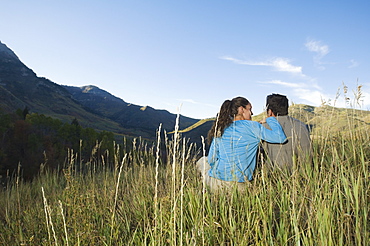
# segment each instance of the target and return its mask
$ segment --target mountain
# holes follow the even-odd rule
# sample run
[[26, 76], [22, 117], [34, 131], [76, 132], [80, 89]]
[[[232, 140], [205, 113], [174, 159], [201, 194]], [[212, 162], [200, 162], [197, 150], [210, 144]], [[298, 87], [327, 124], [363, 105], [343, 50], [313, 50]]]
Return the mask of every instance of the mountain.
[[[162, 129], [166, 129], [168, 131], [172, 131], [176, 123], [177, 115], [172, 114], [165, 110], [157, 110], [149, 106], [141, 106], [128, 103], [117, 97], [93, 85], [78, 87], [68, 86], [62, 86], [71, 94], [73, 98], [90, 111], [98, 115], [109, 119], [120, 124], [120, 126], [124, 128], [124, 133], [130, 135], [139, 135], [148, 138], [153, 138], [156, 131], [161, 123], [162, 125]], [[185, 137], [190, 138], [194, 141], [200, 141], [200, 135], [206, 134], [209, 128], [207, 129], [198, 128], [193, 132], [184, 134]], [[179, 128], [184, 128], [196, 123], [198, 120], [180, 115], [179, 122]]]
[[[14, 52], [4, 44], [0, 42], [0, 112], [9, 113], [14, 112], [18, 109], [28, 108], [30, 112], [34, 112], [62, 120], [64, 122], [71, 122], [76, 118], [82, 127], [90, 127], [102, 131], [109, 131], [121, 136], [141, 137], [152, 140], [156, 138], [157, 129], [161, 123], [163, 128], [167, 133], [173, 132], [176, 122], [176, 115], [164, 110], [157, 110], [149, 106], [142, 106], [131, 104], [93, 85], [78, 87], [59, 85], [45, 78], [38, 77], [35, 72], [22, 63]], [[354, 128], [359, 129], [370, 126], [370, 112], [362, 110], [343, 109], [327, 106], [315, 107], [307, 105], [296, 104], [289, 107], [289, 114], [309, 125], [313, 134], [319, 135], [329, 129], [344, 132]], [[201, 120], [180, 116], [179, 125], [180, 133], [191, 141], [201, 144], [201, 136], [206, 137], [208, 131], [213, 123], [212, 119]], [[253, 120], [259, 121], [264, 117], [264, 113], [253, 117]]]
[[[97, 130], [103, 130], [112, 132], [118, 135], [122, 135], [147, 138], [152, 140], [156, 138], [156, 132], [160, 124], [162, 124], [162, 128], [169, 132], [174, 129], [177, 115], [168, 112], [164, 110], [157, 110], [148, 106], [144, 107], [137, 105], [130, 104], [95, 86], [85, 86], [81, 87], [63, 86], [53, 82], [45, 78], [38, 77], [35, 72], [22, 63], [15, 53], [4, 44], [0, 42], [0, 112], [8, 113], [14, 112], [18, 109], [23, 109], [27, 107], [31, 113], [35, 112], [59, 119], [65, 122], [71, 122], [76, 118], [82, 127], [92, 127]], [[192, 138], [192, 140], [200, 142], [200, 135], [206, 135], [208, 130], [199, 128], [191, 133], [184, 134]], [[179, 128], [186, 128], [199, 120], [188, 117], [180, 116]]]
[[118, 123], [108, 119], [104, 119], [99, 116], [84, 109], [78, 102], [74, 100], [69, 92], [63, 87], [45, 78], [40, 78], [30, 69], [22, 63], [14, 53], [4, 44], [0, 43], [0, 110], [6, 113], [14, 112], [18, 109], [28, 108], [30, 112], [35, 112], [56, 118], [66, 122], [70, 122], [75, 118], [79, 121], [82, 126], [94, 128], [98, 130], [103, 130], [117, 132], [121, 132], [122, 130]]

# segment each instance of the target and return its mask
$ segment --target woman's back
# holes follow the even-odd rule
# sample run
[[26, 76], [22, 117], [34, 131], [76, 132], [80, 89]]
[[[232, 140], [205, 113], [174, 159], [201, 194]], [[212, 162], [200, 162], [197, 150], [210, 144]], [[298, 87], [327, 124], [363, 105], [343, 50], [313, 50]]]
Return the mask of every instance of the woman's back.
[[208, 160], [211, 166], [209, 174], [212, 177], [226, 181], [231, 181], [244, 182], [252, 179], [252, 175], [254, 171], [256, 163], [256, 155], [259, 142], [263, 139], [270, 142], [280, 143], [285, 141], [285, 136], [279, 124], [275, 118], [268, 118], [267, 121], [270, 126], [273, 130], [269, 130], [265, 128], [257, 122], [248, 120], [241, 120], [235, 121], [225, 129], [221, 137], [215, 138], [213, 139], [208, 157]]

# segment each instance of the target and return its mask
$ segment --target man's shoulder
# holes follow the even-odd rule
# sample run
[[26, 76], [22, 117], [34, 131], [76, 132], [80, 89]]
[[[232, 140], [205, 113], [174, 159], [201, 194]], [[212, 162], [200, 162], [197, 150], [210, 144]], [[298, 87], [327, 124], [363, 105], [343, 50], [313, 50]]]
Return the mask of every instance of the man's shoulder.
[[292, 124], [299, 124], [306, 125], [305, 123], [295, 118], [288, 115], [284, 115], [286, 116], [278, 116], [278, 118], [277, 118], [279, 122], [290, 122]]
[[296, 124], [300, 124], [307, 125], [305, 123], [293, 117], [289, 116], [288, 115], [288, 119], [292, 122]]
[[291, 117], [290, 118], [290, 122], [291, 120], [293, 130], [300, 133], [301, 134], [305, 134], [309, 136], [310, 132], [309, 126], [303, 122], [295, 118]]
[[279, 116], [278, 119], [279, 123], [281, 124], [284, 129], [289, 128], [296, 128], [294, 129], [301, 128], [306, 129], [308, 132], [308, 125], [303, 122], [295, 118], [288, 115], [284, 116]]

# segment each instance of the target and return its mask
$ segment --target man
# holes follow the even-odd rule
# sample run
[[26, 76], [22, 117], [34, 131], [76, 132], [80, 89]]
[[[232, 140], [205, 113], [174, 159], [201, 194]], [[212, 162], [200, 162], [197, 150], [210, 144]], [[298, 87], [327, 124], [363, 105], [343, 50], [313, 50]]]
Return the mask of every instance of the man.
[[[271, 165], [272, 168], [279, 168], [291, 171], [294, 163], [302, 163], [310, 161], [312, 156], [311, 142], [308, 127], [302, 122], [288, 115], [288, 100], [286, 96], [278, 94], [272, 94], [267, 96], [266, 106], [267, 110], [267, 117], [272, 116], [276, 117], [282, 128], [288, 140], [282, 144], [274, 144], [263, 142], [263, 149], [265, 152], [267, 159], [267, 163]], [[267, 128], [269, 128], [268, 124], [264, 123], [262, 124]]]

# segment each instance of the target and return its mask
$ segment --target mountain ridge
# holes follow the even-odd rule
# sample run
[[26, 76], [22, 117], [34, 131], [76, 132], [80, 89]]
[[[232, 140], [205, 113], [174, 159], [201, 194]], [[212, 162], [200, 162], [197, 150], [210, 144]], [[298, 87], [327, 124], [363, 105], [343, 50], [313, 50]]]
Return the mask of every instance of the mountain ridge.
[[[156, 131], [160, 124], [162, 124], [162, 129], [169, 131], [174, 130], [177, 116], [165, 110], [157, 110], [149, 106], [145, 107], [129, 103], [94, 85], [89, 85], [80, 87], [61, 85], [42, 77], [38, 77], [35, 72], [24, 64], [13, 51], [0, 41], [0, 110], [7, 112], [14, 112], [18, 109], [28, 108], [31, 112], [35, 112], [56, 118], [66, 122], [70, 122], [74, 119], [77, 119], [83, 127], [90, 127], [101, 131], [106, 130], [121, 135], [136, 137], [140, 136], [152, 140], [156, 138]], [[192, 118], [180, 115], [180, 120], [179, 127], [184, 128], [198, 121]], [[189, 134], [194, 136], [194, 140], [200, 141], [200, 135], [205, 135], [204, 130], [197, 129], [195, 133]]]
[[[139, 137], [155, 140], [158, 128], [161, 123], [163, 130], [169, 133], [174, 131], [177, 116], [165, 110], [157, 110], [149, 106], [142, 106], [129, 103], [94, 85], [74, 86], [60, 85], [46, 78], [38, 77], [34, 71], [23, 64], [15, 53], [0, 41], [0, 111], [7, 112], [14, 112], [18, 109], [28, 108], [31, 112], [35, 112], [56, 118], [68, 123], [77, 118], [82, 127], [90, 127], [100, 131], [109, 131], [121, 136]], [[356, 127], [368, 127], [370, 123], [370, 113], [364, 110], [344, 109], [332, 107], [328, 105], [317, 107], [300, 104], [292, 104], [289, 109], [289, 114], [307, 124], [314, 130], [324, 129], [326, 125], [344, 132], [350, 125]], [[213, 119], [196, 119], [180, 115], [179, 126], [180, 133], [194, 142], [201, 143], [201, 136], [206, 137], [208, 131], [213, 123]], [[252, 118], [257, 121], [261, 120], [266, 114], [262, 113]], [[354, 117], [353, 121], [349, 122], [345, 113], [350, 114]]]

